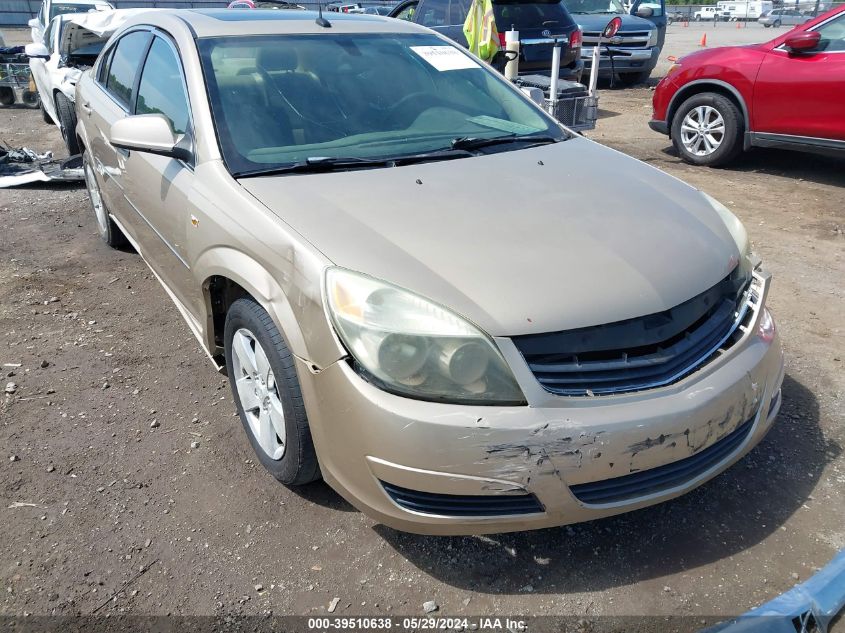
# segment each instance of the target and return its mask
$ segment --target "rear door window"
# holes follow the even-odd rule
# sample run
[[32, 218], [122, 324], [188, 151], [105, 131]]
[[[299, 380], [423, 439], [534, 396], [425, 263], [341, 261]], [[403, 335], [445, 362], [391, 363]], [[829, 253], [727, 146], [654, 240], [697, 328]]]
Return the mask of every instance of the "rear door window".
[[449, 24], [448, 14], [449, 8], [449, 0], [422, 0], [417, 9], [417, 23], [430, 27], [445, 26]]
[[467, 17], [469, 9], [469, 1], [461, 0], [450, 0], [449, 21], [451, 25], [463, 25]]
[[148, 31], [135, 31], [124, 36], [116, 45], [106, 76], [105, 86], [115, 99], [127, 108], [131, 107], [133, 90], [137, 73], [140, 67], [139, 60], [143, 59], [148, 46], [151, 35]]

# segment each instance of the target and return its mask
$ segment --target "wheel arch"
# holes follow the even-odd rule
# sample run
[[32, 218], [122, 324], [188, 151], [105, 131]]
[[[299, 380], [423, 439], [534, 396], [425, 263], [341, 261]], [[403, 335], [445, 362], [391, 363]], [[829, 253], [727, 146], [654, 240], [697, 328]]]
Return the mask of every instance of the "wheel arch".
[[720, 94], [728, 98], [739, 108], [743, 118], [745, 132], [750, 131], [750, 115], [744, 99], [739, 91], [729, 83], [714, 79], [704, 79], [690, 82], [677, 91], [673, 96], [667, 109], [666, 120], [670, 136], [674, 117], [681, 104], [694, 95], [709, 92]]
[[[195, 268], [200, 274], [205, 316], [203, 325], [205, 346], [214, 360], [223, 365], [223, 338], [226, 314], [229, 308], [236, 300], [246, 297], [252, 298], [270, 315], [292, 353], [319, 369], [343, 356], [343, 350], [333, 337], [320, 336], [319, 328], [310, 323], [307, 334], [300, 325], [301, 320], [313, 315], [316, 300], [322, 313], [322, 300], [318, 287], [316, 298], [294, 288], [289, 289], [290, 293], [300, 293], [293, 302], [270, 271], [248, 255], [229, 247], [221, 247], [207, 252], [200, 257]], [[311, 345], [316, 348], [309, 350], [309, 340], [324, 341], [330, 338], [332, 344]], [[310, 304], [312, 311], [302, 308], [306, 304]]]

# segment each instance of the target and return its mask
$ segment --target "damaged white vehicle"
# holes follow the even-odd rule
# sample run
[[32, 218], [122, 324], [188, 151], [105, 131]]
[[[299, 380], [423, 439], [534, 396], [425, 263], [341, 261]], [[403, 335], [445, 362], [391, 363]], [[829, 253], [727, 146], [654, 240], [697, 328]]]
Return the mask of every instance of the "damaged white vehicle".
[[74, 106], [76, 84], [83, 72], [92, 66], [111, 35], [130, 18], [149, 9], [126, 9], [59, 15], [52, 19], [44, 33], [43, 42], [28, 44], [25, 50], [30, 59], [30, 67], [41, 101], [42, 115], [46, 123], [54, 123], [59, 127], [70, 155], [80, 154], [80, 150], [74, 132], [77, 122]]
[[46, 28], [55, 17], [65, 14], [85, 13], [91, 11], [102, 11], [113, 10], [114, 6], [105, 0], [42, 0], [37, 16], [28, 22], [31, 32], [32, 41], [38, 43], [43, 41]]

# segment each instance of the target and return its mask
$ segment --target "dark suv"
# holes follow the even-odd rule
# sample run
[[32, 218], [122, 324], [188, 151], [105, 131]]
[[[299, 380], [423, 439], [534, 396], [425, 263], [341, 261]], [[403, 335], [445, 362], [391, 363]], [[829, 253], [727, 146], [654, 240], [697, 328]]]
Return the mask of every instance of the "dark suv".
[[[550, 74], [554, 39], [558, 38], [562, 43], [560, 77], [565, 80], [580, 81], [584, 66], [581, 56], [582, 35], [580, 29], [560, 0], [493, 0], [494, 15], [501, 42], [504, 47], [504, 32], [513, 28], [520, 33], [519, 74]], [[465, 46], [467, 42], [463, 32], [463, 26], [472, 0], [406, 0], [396, 6], [390, 14], [391, 17], [409, 20], [437, 31]]]

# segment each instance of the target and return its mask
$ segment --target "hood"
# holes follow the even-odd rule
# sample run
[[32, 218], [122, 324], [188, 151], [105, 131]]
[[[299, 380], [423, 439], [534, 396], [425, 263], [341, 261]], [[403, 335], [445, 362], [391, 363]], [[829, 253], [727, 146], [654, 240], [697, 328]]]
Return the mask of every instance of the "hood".
[[535, 148], [441, 162], [382, 169], [241, 179], [239, 183], [336, 264], [402, 286], [454, 310], [493, 335], [515, 335], [555, 331], [613, 322], [666, 310], [718, 283], [732, 268], [739, 253], [720, 217], [698, 191], [659, 170], [578, 136], [570, 140]]
[[65, 23], [59, 48], [61, 54], [66, 56], [70, 52], [92, 44], [105, 41], [131, 18], [154, 9], [121, 9], [117, 10], [99, 10], [75, 14], [67, 14], [61, 17]]
[[732, 52], [741, 49], [764, 52], [772, 46], [768, 43], [754, 43], [750, 44], [725, 46], [703, 49], [691, 52], [680, 57], [678, 61], [683, 63], [701, 65], [707, 63], [735, 63], [735, 58]]
[[655, 25], [650, 21], [640, 17], [627, 14], [619, 14], [615, 15], [605, 14], [584, 14], [572, 13], [573, 18], [585, 33], [595, 33], [603, 31], [609, 21], [614, 17], [620, 17], [622, 21], [622, 25], [619, 31], [633, 31], [656, 30]]

